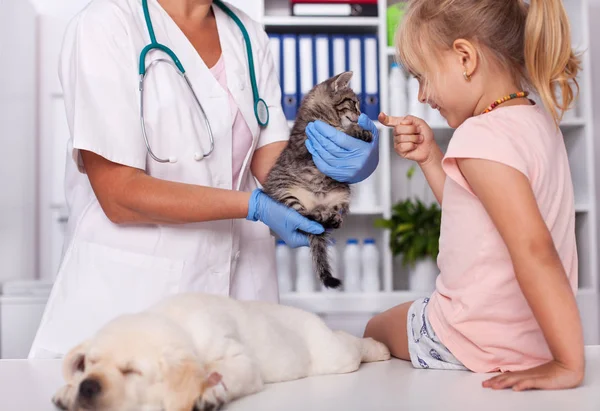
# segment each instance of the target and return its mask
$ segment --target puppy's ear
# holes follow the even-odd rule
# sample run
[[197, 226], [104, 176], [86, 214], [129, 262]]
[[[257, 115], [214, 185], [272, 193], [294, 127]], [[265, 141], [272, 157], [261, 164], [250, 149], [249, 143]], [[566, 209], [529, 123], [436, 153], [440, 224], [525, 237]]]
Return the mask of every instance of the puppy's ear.
[[195, 404], [203, 389], [203, 369], [195, 358], [175, 358], [171, 356], [167, 356], [164, 360], [162, 369], [165, 385], [164, 411], [193, 411]]
[[63, 373], [63, 377], [66, 382], [71, 382], [79, 373], [83, 373], [85, 370], [85, 356], [87, 349], [89, 345], [89, 340], [86, 340], [73, 348], [68, 352], [63, 361], [63, 365], [62, 369]]
[[203, 387], [204, 389], [208, 389], [213, 387], [222, 382], [222, 375], [215, 371], [213, 371], [203, 383]]

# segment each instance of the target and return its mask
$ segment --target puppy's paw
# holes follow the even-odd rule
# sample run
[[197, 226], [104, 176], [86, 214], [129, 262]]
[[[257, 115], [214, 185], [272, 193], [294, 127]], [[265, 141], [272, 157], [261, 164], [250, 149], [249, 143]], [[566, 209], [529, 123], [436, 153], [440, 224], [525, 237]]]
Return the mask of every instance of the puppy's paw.
[[391, 357], [390, 351], [386, 345], [369, 337], [363, 339], [363, 343], [362, 347], [363, 353], [363, 362], [371, 362], [386, 361], [390, 359]]
[[225, 384], [221, 381], [220, 383], [205, 390], [203, 394], [197, 401], [195, 406], [194, 411], [216, 411], [221, 409], [224, 404], [228, 402], [228, 393]]
[[374, 341], [375, 345], [375, 349], [377, 352], [376, 356], [375, 354], [376, 361], [386, 361], [390, 359], [391, 358], [391, 354], [387, 346], [384, 344], [378, 341]]
[[67, 410], [71, 407], [73, 402], [72, 393], [73, 388], [69, 385], [65, 385], [59, 389], [52, 398], [52, 403], [58, 408], [63, 410]]

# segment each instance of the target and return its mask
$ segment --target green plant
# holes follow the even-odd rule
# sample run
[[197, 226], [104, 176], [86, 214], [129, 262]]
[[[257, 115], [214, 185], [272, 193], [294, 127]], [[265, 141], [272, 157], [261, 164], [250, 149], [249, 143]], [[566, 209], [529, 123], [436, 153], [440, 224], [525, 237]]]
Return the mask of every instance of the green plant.
[[[418, 199], [413, 199], [409, 198], [394, 205], [392, 209], [391, 219], [378, 219], [375, 223], [375, 227], [392, 230], [389, 245], [394, 256], [402, 255], [403, 264], [413, 266], [417, 261], [428, 257], [434, 259], [438, 256], [441, 218], [441, 209], [435, 202], [428, 206]], [[412, 176], [414, 170], [411, 166], [407, 175], [409, 180]]]

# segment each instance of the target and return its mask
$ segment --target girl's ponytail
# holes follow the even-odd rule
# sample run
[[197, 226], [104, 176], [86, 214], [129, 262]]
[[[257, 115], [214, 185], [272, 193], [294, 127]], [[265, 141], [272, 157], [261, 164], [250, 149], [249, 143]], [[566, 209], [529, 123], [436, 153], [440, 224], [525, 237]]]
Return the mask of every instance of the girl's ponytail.
[[561, 0], [531, 0], [526, 20], [524, 54], [527, 77], [541, 98], [545, 107], [552, 115], [558, 126], [565, 110], [568, 110], [576, 95], [570, 83], [572, 80], [579, 93], [579, 88], [576, 77], [580, 69], [580, 60], [572, 51], [569, 20]]

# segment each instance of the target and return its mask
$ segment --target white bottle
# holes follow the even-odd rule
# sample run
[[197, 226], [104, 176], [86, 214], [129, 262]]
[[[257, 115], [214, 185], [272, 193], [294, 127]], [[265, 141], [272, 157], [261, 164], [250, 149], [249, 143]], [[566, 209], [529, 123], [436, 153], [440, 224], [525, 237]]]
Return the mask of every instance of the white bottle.
[[290, 247], [286, 245], [284, 241], [278, 238], [276, 245], [276, 263], [279, 287], [279, 293], [286, 293], [291, 292], [293, 288], [292, 268], [292, 255]]
[[366, 238], [363, 243], [363, 246], [361, 250], [362, 284], [362, 292], [371, 293], [379, 292], [381, 290], [380, 269], [380, 256], [376, 244], [375, 239], [371, 238]]
[[353, 208], [370, 211], [378, 206], [378, 199], [376, 183], [376, 173], [372, 173], [369, 177], [353, 186], [351, 193], [351, 209]]
[[415, 77], [411, 77], [408, 82], [408, 111], [410, 115], [423, 119], [426, 119], [426, 105], [419, 101], [419, 81]]
[[[340, 272], [339, 267], [339, 260], [338, 253], [336, 247], [336, 240], [333, 238], [331, 238], [328, 247], [328, 256], [331, 268], [331, 272], [332, 276], [336, 278], [341, 279], [339, 276]], [[340, 289], [329, 288], [325, 287], [321, 281], [321, 292], [338, 292]]]
[[361, 292], [361, 261], [360, 248], [357, 239], [351, 238], [347, 240], [347, 241], [343, 256], [344, 266], [344, 292]]
[[313, 271], [313, 264], [310, 249], [309, 247], [299, 247], [296, 251], [296, 292], [303, 293], [310, 292], [314, 292], [315, 288], [315, 275]]
[[407, 80], [404, 72], [398, 64], [395, 62], [391, 64], [389, 76], [390, 102], [390, 116], [403, 116], [407, 114]]

